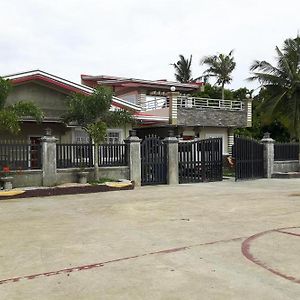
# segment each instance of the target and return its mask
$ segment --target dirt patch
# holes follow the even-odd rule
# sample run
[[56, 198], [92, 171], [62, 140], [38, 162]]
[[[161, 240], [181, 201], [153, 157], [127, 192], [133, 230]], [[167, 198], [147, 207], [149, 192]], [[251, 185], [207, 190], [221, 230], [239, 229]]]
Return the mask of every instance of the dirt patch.
[[25, 193], [19, 195], [11, 196], [4, 196], [0, 197], [0, 200], [14, 199], [19, 198], [37, 197], [54, 196], [58, 195], [79, 194], [94, 193], [121, 190], [130, 190], [134, 189], [134, 183], [132, 183], [132, 185], [124, 187], [111, 187], [104, 185], [86, 185], [61, 187], [45, 188], [26, 190]]

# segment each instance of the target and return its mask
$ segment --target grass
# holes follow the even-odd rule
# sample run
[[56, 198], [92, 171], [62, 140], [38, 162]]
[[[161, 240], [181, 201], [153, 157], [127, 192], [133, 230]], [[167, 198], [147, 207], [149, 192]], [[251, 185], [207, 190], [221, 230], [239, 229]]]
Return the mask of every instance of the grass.
[[102, 184], [106, 182], [111, 182], [116, 181], [115, 179], [107, 178], [101, 178], [98, 180], [92, 180], [88, 182], [89, 184], [94, 185]]
[[224, 169], [223, 172], [223, 176], [230, 177], [235, 177], [235, 171], [230, 169]]

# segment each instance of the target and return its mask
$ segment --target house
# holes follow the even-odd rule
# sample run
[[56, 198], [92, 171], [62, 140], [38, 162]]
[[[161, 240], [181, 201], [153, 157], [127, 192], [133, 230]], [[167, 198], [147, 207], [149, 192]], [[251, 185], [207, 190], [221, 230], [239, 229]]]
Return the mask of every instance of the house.
[[109, 86], [114, 90], [116, 96], [133, 104], [140, 106], [140, 111], [136, 112], [135, 116], [138, 121], [137, 129], [138, 135], [142, 138], [149, 134], [155, 134], [161, 137], [167, 136], [170, 129], [174, 130], [176, 136], [180, 137], [181, 140], [190, 140], [196, 137], [202, 139], [213, 137], [221, 137], [223, 141], [223, 154], [227, 154], [231, 152], [235, 128], [251, 127], [252, 118], [252, 103], [251, 99], [246, 99], [242, 101], [199, 98], [193, 97], [192, 94], [204, 85], [200, 82], [196, 83], [182, 83], [163, 80], [148, 80], [109, 76], [101, 75], [97, 76], [89, 75], [81, 75], [81, 80], [82, 84], [92, 87], [100, 85]]
[[[57, 138], [59, 143], [89, 143], [89, 137], [83, 129], [77, 126], [72, 125], [66, 126], [62, 120], [62, 115], [66, 113], [68, 100], [67, 99], [70, 94], [77, 93], [89, 95], [95, 90], [90, 87], [75, 83], [51, 74], [38, 70], [31, 71], [4, 76], [2, 77], [11, 81], [13, 88], [7, 99], [9, 105], [21, 100], [30, 100], [43, 110], [44, 116], [43, 122], [39, 125], [32, 119], [28, 118], [24, 118], [20, 133], [15, 138], [9, 134], [1, 133], [1, 140], [10, 140], [15, 139], [33, 143], [39, 143], [39, 140], [45, 133], [46, 128], [50, 128], [53, 135]], [[128, 124], [120, 128], [109, 128], [107, 135], [107, 143], [120, 143], [128, 136], [128, 132], [132, 126]], [[111, 109], [123, 109], [131, 112], [134, 114], [141, 110], [139, 106], [116, 97], [113, 97]]]

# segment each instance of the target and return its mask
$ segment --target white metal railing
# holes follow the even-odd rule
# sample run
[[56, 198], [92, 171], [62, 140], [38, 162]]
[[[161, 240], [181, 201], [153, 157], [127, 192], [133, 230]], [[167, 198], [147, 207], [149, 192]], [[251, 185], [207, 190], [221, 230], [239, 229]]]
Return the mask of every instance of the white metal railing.
[[166, 97], [147, 96], [146, 97], [146, 101], [141, 103], [142, 109], [143, 110], [145, 111], [152, 110], [160, 109], [169, 107], [169, 99], [170, 98]]
[[[177, 108], [189, 108], [196, 109], [207, 108], [225, 110], [241, 111], [244, 110], [244, 105], [243, 101], [235, 100], [225, 100], [219, 99], [203, 98], [193, 97], [181, 96], [177, 96]], [[145, 111], [160, 109], [169, 107], [169, 98], [165, 97], [147, 96], [145, 101], [141, 103], [142, 110]]]
[[229, 110], [240, 111], [244, 110], [244, 103], [241, 101], [236, 100], [232, 100], [212, 99], [208, 98], [188, 97], [181, 96], [177, 97], [177, 107], [180, 108], [196, 108], [194, 109], [208, 108], [225, 110]]

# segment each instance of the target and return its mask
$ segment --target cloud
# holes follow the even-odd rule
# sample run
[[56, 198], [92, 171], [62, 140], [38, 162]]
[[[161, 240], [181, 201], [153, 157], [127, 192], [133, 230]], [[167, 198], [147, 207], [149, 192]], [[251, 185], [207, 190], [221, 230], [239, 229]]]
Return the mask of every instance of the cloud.
[[298, 22], [299, 1], [286, 0], [284, 5], [275, 5], [274, 1], [267, 0], [263, 1], [249, 0], [242, 1], [232, 0], [225, 1], [221, 0], [202, 1], [188, 0], [184, 1], [162, 0], [131, 0], [115, 1], [89, 0], [85, 1], [71, 0], [52, 1], [32, 0], [25, 1], [11, 0], [1, 4], [0, 13], [2, 28], [0, 35], [0, 73], [4, 75], [10, 73], [39, 68], [74, 81], [80, 82], [80, 73], [116, 75], [149, 79], [165, 78], [173, 80], [173, 69], [169, 64], [176, 61], [179, 54], [189, 55], [193, 53], [193, 74], [196, 78], [204, 69], [198, 64], [202, 56], [223, 52], [228, 53], [231, 49], [235, 49], [234, 54], [237, 64], [231, 89], [250, 84], [243, 80], [249, 76], [249, 66], [254, 59], [273, 60], [275, 45], [281, 45], [285, 38], [296, 36], [299, 27]]

